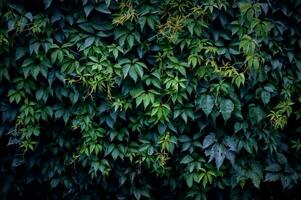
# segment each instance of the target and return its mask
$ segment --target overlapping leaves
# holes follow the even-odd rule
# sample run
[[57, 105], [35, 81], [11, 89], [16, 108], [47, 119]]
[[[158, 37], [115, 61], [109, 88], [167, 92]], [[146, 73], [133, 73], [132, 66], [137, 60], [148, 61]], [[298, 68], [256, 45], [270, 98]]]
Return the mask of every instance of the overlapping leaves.
[[215, 198], [226, 193], [233, 197], [259, 198], [263, 188], [268, 188], [272, 197], [274, 187], [267, 183], [274, 182], [281, 186], [289, 191], [282, 196], [289, 195], [301, 184], [300, 153], [301, 84], [300, 39], [301, 1], [274, 2], [208, 0], [204, 1], [148, 1], [78, 0], [70, 2], [49, 0], [37, 1], [0, 1], [0, 54], [2, 59], [0, 63], [0, 116], [1, 166], [0, 189], [4, 199], [19, 198], [30, 193], [37, 197], [57, 198], [63, 196], [67, 198], [112, 198], [123, 199], [158, 198], [157, 194], [166, 199], [198, 199]]

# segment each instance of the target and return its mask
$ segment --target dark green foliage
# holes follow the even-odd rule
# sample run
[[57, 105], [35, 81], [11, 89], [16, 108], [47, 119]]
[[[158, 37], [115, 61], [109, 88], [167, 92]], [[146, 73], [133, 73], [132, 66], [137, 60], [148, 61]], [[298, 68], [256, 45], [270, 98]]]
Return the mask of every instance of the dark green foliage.
[[178, 0], [152, 0], [148, 1], [128, 0], [75, 0], [71, 1], [63, 0], [0, 0], [0, 7], [0, 166], [0, 193], [2, 199], [17, 199], [28, 197], [42, 199], [271, 199], [295, 199], [300, 188], [301, 170], [301, 27], [301, 0], [276, 1]]

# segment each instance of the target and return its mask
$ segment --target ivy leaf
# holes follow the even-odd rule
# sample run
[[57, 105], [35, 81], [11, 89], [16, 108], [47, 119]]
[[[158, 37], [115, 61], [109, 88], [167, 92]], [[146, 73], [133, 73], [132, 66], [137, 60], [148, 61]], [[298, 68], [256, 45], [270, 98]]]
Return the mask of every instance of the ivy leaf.
[[279, 164], [271, 164], [265, 168], [265, 171], [274, 172], [279, 172], [283, 169], [282, 168]]
[[44, 0], [44, 2], [45, 8], [51, 7], [50, 6], [52, 2], [52, 0]]
[[256, 174], [252, 174], [251, 178], [252, 182], [253, 183], [255, 187], [259, 189], [260, 188], [261, 178], [261, 177]]
[[266, 182], [274, 182], [280, 179], [280, 175], [277, 173], [266, 173], [265, 178], [264, 182], [265, 181]]
[[137, 72], [135, 67], [131, 66], [129, 70], [129, 76], [136, 82], [138, 77]]
[[226, 148], [221, 144], [217, 144], [217, 143], [215, 144], [209, 148], [205, 150], [205, 155], [210, 157], [208, 162], [211, 162], [214, 158], [217, 169], [219, 169], [222, 165], [226, 156]]
[[105, 0], [107, 6], [109, 7], [109, 6], [111, 2], [111, 0]]
[[191, 175], [189, 175], [185, 177], [186, 183], [188, 186], [188, 187], [192, 187], [193, 183], [193, 176]]
[[84, 11], [87, 18], [89, 14], [90, 14], [94, 7], [92, 4], [88, 4], [84, 6]]
[[15, 20], [9, 20], [7, 23], [7, 28], [8, 26], [7, 31], [9, 32], [13, 30], [16, 22]]
[[205, 149], [207, 148], [211, 145], [217, 141], [217, 140], [214, 133], [211, 133], [205, 137], [203, 141], [202, 148]]
[[207, 116], [211, 113], [214, 106], [214, 101], [212, 96], [210, 95], [202, 95], [198, 101], [199, 102], [197, 102], [199, 106], [203, 111], [206, 115]]
[[23, 57], [26, 53], [26, 49], [21, 47], [20, 47], [16, 49], [15, 59], [18, 60]]
[[265, 113], [260, 107], [253, 104], [249, 105], [249, 114], [248, 112], [249, 118], [252, 124], [256, 124], [260, 122], [261, 120], [265, 118], [266, 114]]
[[98, 11], [106, 14], [111, 14], [111, 12], [108, 8], [106, 3], [102, 3], [98, 5], [94, 8]]
[[86, 48], [90, 47], [93, 43], [94, 43], [95, 39], [94, 37], [89, 37], [85, 39], [84, 46]]
[[264, 89], [261, 93], [261, 97], [262, 101], [265, 105], [269, 103], [271, 97], [270, 92], [264, 91]]
[[138, 74], [140, 78], [143, 78], [144, 70], [143, 69], [143, 65], [142, 65], [138, 63], [136, 64], [135, 65], [135, 70], [137, 74]]
[[230, 118], [231, 114], [232, 113], [234, 109], [234, 105], [232, 101], [229, 99], [222, 99], [221, 103], [220, 104], [220, 111], [225, 121], [226, 121]]
[[70, 99], [72, 103], [73, 104], [74, 104], [78, 101], [79, 97], [79, 92], [75, 90], [75, 91], [70, 93]]
[[41, 100], [44, 94], [44, 90], [43, 89], [39, 89], [36, 93], [36, 98], [37, 100]]
[[266, 3], [261, 3], [260, 5], [265, 14], [266, 16], [267, 14], [269, 9], [269, 5]]
[[130, 50], [133, 46], [134, 44], [134, 37], [132, 34], [127, 37], [127, 42], [129, 46]]
[[228, 149], [235, 152], [237, 149], [237, 142], [236, 138], [228, 136], [226, 136], [223, 141], [224, 144], [228, 147], [230, 148]]
[[224, 146], [220, 145], [216, 145], [214, 149], [215, 153], [215, 156], [214, 156], [217, 169], [219, 169], [222, 165], [224, 161], [225, 157], [225, 150]]
[[33, 19], [32, 13], [29, 12], [25, 14], [26, 18], [30, 20], [31, 22]]
[[123, 71], [124, 78], [126, 78], [128, 74], [131, 67], [131, 65], [129, 64], [125, 64], [127, 65], [124, 65], [122, 69]]
[[183, 164], [187, 164], [193, 161], [194, 160], [190, 155], [186, 155], [181, 161], [180, 163]]

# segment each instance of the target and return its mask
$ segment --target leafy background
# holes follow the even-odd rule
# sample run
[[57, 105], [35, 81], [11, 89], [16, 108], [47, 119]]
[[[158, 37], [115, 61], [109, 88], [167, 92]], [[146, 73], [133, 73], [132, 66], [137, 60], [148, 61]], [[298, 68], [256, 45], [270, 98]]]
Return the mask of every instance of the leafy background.
[[3, 199], [35, 198], [52, 199], [62, 198], [70, 199], [296, 199], [301, 177], [301, 125], [300, 121], [301, 111], [301, 58], [300, 54], [301, 0], [252, 1], [220, 0], [193, 1], [177, 0], [124, 1], [110, 0], [46, 0], [42, 1], [26, 0], [0, 0], [0, 113], [0, 192]]

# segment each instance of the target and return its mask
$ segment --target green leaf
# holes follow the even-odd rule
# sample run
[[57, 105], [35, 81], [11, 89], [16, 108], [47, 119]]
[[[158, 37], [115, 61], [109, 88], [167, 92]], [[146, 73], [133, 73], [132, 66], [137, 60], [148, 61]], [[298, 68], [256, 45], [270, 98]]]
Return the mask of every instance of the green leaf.
[[202, 110], [203, 110], [207, 117], [210, 113], [211, 113], [214, 106], [214, 101], [212, 96], [210, 95], [202, 95], [198, 101], [197, 103]]
[[9, 32], [13, 30], [16, 22], [15, 20], [9, 20], [7, 23], [7, 28], [8, 26], [7, 31]]
[[260, 185], [261, 181], [262, 178], [256, 174], [252, 175], [251, 178], [252, 182], [256, 188], [260, 189]]
[[51, 7], [50, 6], [52, 2], [52, 0], [43, 0], [44, 2], [45, 8]]
[[135, 65], [135, 69], [136, 73], [140, 76], [141, 79], [143, 77], [144, 71], [142, 67], [138, 64]]
[[268, 166], [265, 168], [265, 171], [274, 172], [279, 172], [283, 169], [282, 168], [279, 164], [272, 164]]
[[109, 7], [111, 2], [111, 0], [105, 0], [107, 7]]
[[209, 146], [213, 144], [217, 141], [216, 138], [215, 134], [213, 133], [211, 133], [205, 137], [203, 141], [202, 148], [205, 149], [209, 147]]
[[194, 160], [190, 155], [186, 155], [181, 161], [180, 163], [183, 164], [187, 164], [193, 161]]
[[189, 175], [185, 177], [186, 183], [188, 186], [188, 187], [192, 187], [193, 183], [193, 176], [191, 175]]
[[79, 95], [78, 91], [73, 91], [75, 92], [71, 92], [70, 95], [70, 99], [72, 103], [73, 104], [74, 104], [78, 101], [79, 97]]
[[131, 65], [129, 64], [125, 64], [127, 65], [124, 65], [122, 69], [123, 71], [124, 78], [126, 78], [131, 68]]
[[269, 103], [270, 102], [270, 98], [271, 98], [270, 92], [264, 91], [264, 89], [261, 93], [261, 97], [262, 101], [265, 105]]
[[95, 8], [96, 10], [102, 13], [109, 14], [111, 14], [111, 12], [108, 8], [106, 3], [102, 3], [98, 4]]
[[133, 46], [134, 44], [134, 36], [133, 35], [129, 35], [127, 38], [127, 42], [129, 46], [130, 50]]
[[35, 79], [37, 80], [37, 77], [40, 72], [40, 70], [39, 66], [37, 66], [33, 68], [31, 72], [31, 74], [34, 78]]
[[84, 6], [84, 11], [87, 18], [89, 14], [90, 14], [94, 7], [92, 4], [88, 4]]
[[223, 146], [221, 145], [216, 145], [215, 149], [214, 147], [215, 155], [216, 156], [214, 156], [217, 169], [219, 169], [222, 165], [224, 161], [225, 157], [225, 150]]
[[86, 48], [90, 47], [93, 43], [94, 43], [95, 39], [94, 37], [89, 37], [85, 39], [84, 46]]
[[56, 178], [55, 178], [51, 180], [50, 184], [52, 188], [58, 187], [57, 186], [60, 182], [60, 180]]
[[229, 99], [222, 99], [220, 105], [220, 111], [225, 121], [227, 121], [231, 116], [231, 115], [234, 110], [234, 106], [233, 102]]
[[248, 112], [250, 122], [253, 124], [259, 123], [260, 121], [266, 117], [266, 114], [265, 113], [260, 107], [253, 104], [252, 104], [250, 105], [249, 106], [249, 114]]
[[44, 90], [43, 89], [39, 89], [36, 93], [36, 98], [37, 100], [41, 100], [44, 94]]
[[138, 77], [136, 70], [136, 68], [132, 66], [131, 66], [129, 70], [129, 74], [132, 79], [136, 82]]
[[16, 49], [15, 59], [18, 60], [23, 57], [26, 53], [26, 49], [21, 47], [20, 47]]

